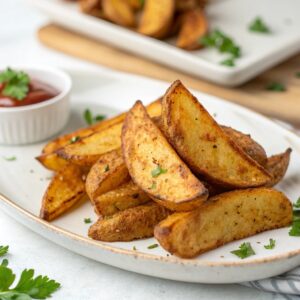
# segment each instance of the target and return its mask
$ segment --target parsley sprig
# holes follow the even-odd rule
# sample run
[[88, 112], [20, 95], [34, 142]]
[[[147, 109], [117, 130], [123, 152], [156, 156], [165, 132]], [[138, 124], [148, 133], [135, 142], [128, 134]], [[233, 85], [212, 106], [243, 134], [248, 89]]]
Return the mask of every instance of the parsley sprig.
[[277, 92], [282, 92], [286, 91], [286, 87], [281, 83], [277, 82], [273, 82], [269, 83], [266, 87], [267, 90]]
[[246, 242], [240, 245], [238, 250], [235, 250], [231, 251], [231, 253], [241, 258], [242, 259], [244, 259], [250, 256], [255, 255], [255, 252], [252, 247], [250, 243], [248, 242]]
[[9, 246], [0, 246], [0, 256], [2, 256], [6, 255], [9, 249]]
[[91, 125], [97, 122], [103, 121], [106, 117], [105, 115], [99, 115], [93, 116], [92, 111], [91, 113], [90, 109], [86, 109], [84, 112], [84, 118], [87, 124], [90, 125]]
[[27, 95], [29, 91], [29, 87], [30, 79], [28, 75], [22, 71], [16, 71], [10, 68], [7, 68], [6, 70], [0, 73], [0, 84], [4, 84], [4, 87], [2, 91], [2, 94], [6, 96], [11, 97], [20, 101], [24, 99]]
[[264, 248], [269, 250], [274, 249], [276, 245], [276, 241], [274, 239], [270, 238], [269, 240], [269, 244], [268, 245], [264, 245]]
[[270, 29], [269, 28], [266, 24], [260, 17], [256, 17], [250, 24], [249, 26], [249, 30], [253, 32], [264, 33], [270, 33]]

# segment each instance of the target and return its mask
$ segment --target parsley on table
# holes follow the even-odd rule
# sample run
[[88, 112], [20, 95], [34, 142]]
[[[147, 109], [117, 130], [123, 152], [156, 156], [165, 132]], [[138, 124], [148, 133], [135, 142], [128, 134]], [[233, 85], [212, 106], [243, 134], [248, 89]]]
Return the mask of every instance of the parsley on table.
[[270, 91], [281, 92], [287, 91], [286, 90], [286, 89], [284, 85], [278, 82], [272, 82], [266, 86], [266, 89]]
[[296, 202], [296, 203], [293, 204], [293, 207], [297, 209], [299, 208], [300, 210], [300, 197], [299, 197]]
[[255, 253], [250, 243], [248, 242], [246, 242], [240, 245], [238, 250], [235, 250], [231, 251], [231, 253], [241, 258], [242, 259], [246, 258], [250, 256], [255, 255]]
[[6, 70], [0, 73], [0, 84], [4, 84], [4, 87], [2, 91], [2, 94], [6, 96], [11, 97], [20, 101], [24, 99], [27, 95], [29, 91], [29, 87], [30, 79], [28, 75], [22, 71], [17, 71], [10, 69], [12, 68], [7, 68]]
[[11, 287], [15, 281], [16, 277], [12, 270], [8, 266], [8, 260], [4, 259], [0, 266], [0, 299], [12, 300], [13, 299], [25, 300], [36, 299], [45, 299], [49, 297], [60, 287], [59, 283], [55, 281], [50, 279], [46, 276], [38, 276], [34, 278], [34, 269], [26, 269], [22, 272], [19, 280], [15, 287], [11, 289]]
[[153, 249], [158, 247], [160, 245], [156, 244], [151, 244], [153, 245], [150, 245], [146, 248], [150, 249]]
[[91, 218], [84, 218], [84, 222], [85, 224], [89, 224], [93, 222], [92, 221]]
[[231, 67], [235, 66], [235, 63], [234, 58], [229, 58], [227, 59], [226, 59], [220, 62], [221, 65], [223, 65]]
[[250, 24], [249, 26], [249, 30], [253, 32], [266, 33], [270, 33], [270, 29], [269, 28], [266, 24], [260, 17], [256, 17]]
[[137, 250], [136, 246], [133, 246], [133, 250], [136, 251]]
[[84, 118], [87, 124], [90, 125], [94, 124], [96, 122], [102, 121], [107, 117], [104, 115], [99, 115], [93, 116], [92, 112], [88, 109], [87, 108], [84, 112]]
[[9, 246], [0, 246], [0, 256], [2, 256], [6, 255], [9, 249]]
[[157, 167], [151, 171], [152, 178], [153, 177], [155, 178], [162, 174], [166, 173], [167, 171], [166, 169], [162, 169], [160, 165], [157, 165]]
[[274, 249], [276, 244], [276, 241], [275, 240], [271, 238], [270, 240], [269, 238], [269, 244], [268, 245], [264, 245], [265, 250], [266, 249], [270, 249], [268, 250], [273, 249]]
[[7, 161], [15, 161], [17, 159], [16, 156], [13, 156], [9, 157], [3, 157], [3, 159], [5, 159]]

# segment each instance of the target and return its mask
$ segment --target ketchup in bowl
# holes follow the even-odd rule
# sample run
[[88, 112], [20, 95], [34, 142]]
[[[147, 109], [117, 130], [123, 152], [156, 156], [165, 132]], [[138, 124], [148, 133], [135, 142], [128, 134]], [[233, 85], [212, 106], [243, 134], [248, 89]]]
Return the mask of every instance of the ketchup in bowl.
[[21, 71], [16, 71], [9, 68], [8, 69], [0, 73], [0, 107], [14, 107], [25, 106], [34, 104], [49, 100], [58, 95], [59, 93], [56, 89], [46, 84], [36, 80], [31, 79], [27, 74]]

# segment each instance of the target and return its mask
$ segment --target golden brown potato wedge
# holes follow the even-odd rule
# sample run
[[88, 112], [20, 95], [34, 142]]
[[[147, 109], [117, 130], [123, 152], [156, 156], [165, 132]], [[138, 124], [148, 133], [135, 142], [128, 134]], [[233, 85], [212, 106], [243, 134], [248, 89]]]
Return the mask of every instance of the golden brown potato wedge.
[[201, 182], [194, 176], [182, 160], [178, 156], [174, 149], [169, 144], [161, 132], [150, 118], [141, 102], [139, 100], [127, 114], [122, 131], [122, 146], [124, 159], [132, 179], [139, 187], [162, 205], [172, 210], [190, 210], [200, 206], [208, 197], [208, 192]]
[[60, 170], [68, 164], [68, 161], [60, 157], [55, 153], [51, 153], [47, 154], [43, 154], [35, 158], [44, 166], [44, 167], [48, 169], [56, 172]]
[[251, 138], [251, 136], [247, 134], [245, 134], [237, 130], [230, 127], [224, 126], [222, 125], [221, 127], [224, 132], [249, 156], [258, 163], [262, 166], [265, 167], [267, 163], [267, 155], [263, 147]]
[[142, 8], [143, 6], [143, 0], [127, 0], [127, 1], [130, 6], [131, 7], [135, 10], [138, 10]]
[[181, 12], [185, 12], [191, 10], [192, 10], [198, 7], [198, 0], [175, 0], [175, 3], [176, 11]]
[[45, 193], [42, 201], [42, 205], [40, 213], [40, 217], [45, 220], [51, 221], [64, 213], [81, 200], [86, 196], [85, 189], [85, 173], [79, 168], [71, 164], [68, 164], [55, 175], [52, 179]]
[[138, 33], [139, 32], [148, 36], [159, 38], [165, 37], [168, 33], [170, 29], [172, 23], [173, 17], [175, 10], [175, 4], [174, 0], [146, 0], [138, 29]]
[[101, 156], [101, 158], [94, 164], [90, 170], [86, 179], [86, 191], [88, 195], [92, 202], [98, 196], [109, 191], [113, 190], [123, 184], [129, 181], [130, 177], [122, 156], [121, 149], [117, 149], [119, 150], [112, 151]]
[[205, 177], [207, 181], [222, 186], [229, 188], [242, 188], [262, 186], [267, 184], [271, 178], [270, 174], [260, 165], [243, 151], [232, 139], [230, 139], [206, 110], [198, 101], [183, 85], [180, 81], [175, 81], [168, 90], [163, 98], [162, 115], [163, 132], [181, 157], [195, 173]]
[[201, 43], [199, 42], [200, 38], [207, 34], [208, 28], [208, 23], [205, 15], [203, 9], [197, 8], [186, 12], [183, 17], [180, 31], [177, 40], [176, 45], [181, 48], [188, 50], [193, 50], [201, 48]]
[[155, 203], [151, 203], [127, 209], [119, 212], [110, 217], [100, 219], [90, 227], [88, 235], [93, 239], [97, 240], [110, 242], [123, 241], [129, 241], [143, 238], [152, 237], [153, 235], [154, 226], [169, 215], [169, 211], [165, 208]]
[[119, 187], [101, 195], [97, 197], [93, 200], [95, 211], [98, 215], [109, 216], [114, 214], [120, 211], [140, 205], [151, 201], [150, 197], [144, 192], [135, 184], [131, 181], [127, 182]]
[[282, 180], [288, 168], [290, 160], [290, 156], [293, 149], [289, 148], [283, 153], [279, 154], [269, 157], [267, 163], [266, 168], [272, 176], [272, 180], [268, 184], [269, 188], [270, 187], [274, 186]]
[[79, 3], [80, 9], [82, 12], [96, 17], [103, 18], [104, 16], [102, 9], [102, 0], [79, 0]]
[[131, 6], [127, 1], [121, 0], [102, 0], [102, 4], [104, 16], [109, 20], [113, 22], [122, 26], [129, 27], [133, 27], [135, 24], [135, 17], [134, 12]]
[[186, 258], [191, 258], [232, 241], [244, 238], [264, 231], [287, 226], [292, 222], [292, 207], [290, 202], [283, 193], [269, 188], [252, 188], [254, 189], [238, 190], [221, 194], [212, 198], [199, 209], [191, 212], [181, 213], [177, 213], [170, 216], [155, 227], [155, 236], [164, 249], [175, 255]]

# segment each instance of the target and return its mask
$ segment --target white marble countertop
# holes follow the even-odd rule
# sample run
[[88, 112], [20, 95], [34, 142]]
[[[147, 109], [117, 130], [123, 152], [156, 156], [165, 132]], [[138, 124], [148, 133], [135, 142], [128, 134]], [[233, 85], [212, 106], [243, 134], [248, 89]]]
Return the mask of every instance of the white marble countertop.
[[[18, 273], [25, 268], [34, 268], [36, 272], [46, 275], [57, 280], [62, 284], [62, 288], [52, 296], [56, 300], [83, 299], [135, 299], [139, 300], [168, 299], [176, 300], [183, 299], [220, 299], [224, 300], [271, 299], [286, 299], [281, 296], [263, 292], [237, 285], [211, 285], [183, 283], [153, 278], [128, 272], [89, 260], [54, 244], [25, 228], [0, 211], [0, 245], [10, 245], [10, 253], [8, 257], [11, 267]], [[97, 68], [91, 64], [72, 58], [60, 53], [47, 49], [38, 42], [35, 35], [37, 28], [47, 21], [47, 19], [27, 6], [26, 1], [22, 0], [0, 0], [0, 66], [4, 66], [16, 64], [45, 64], [62, 67]]]

